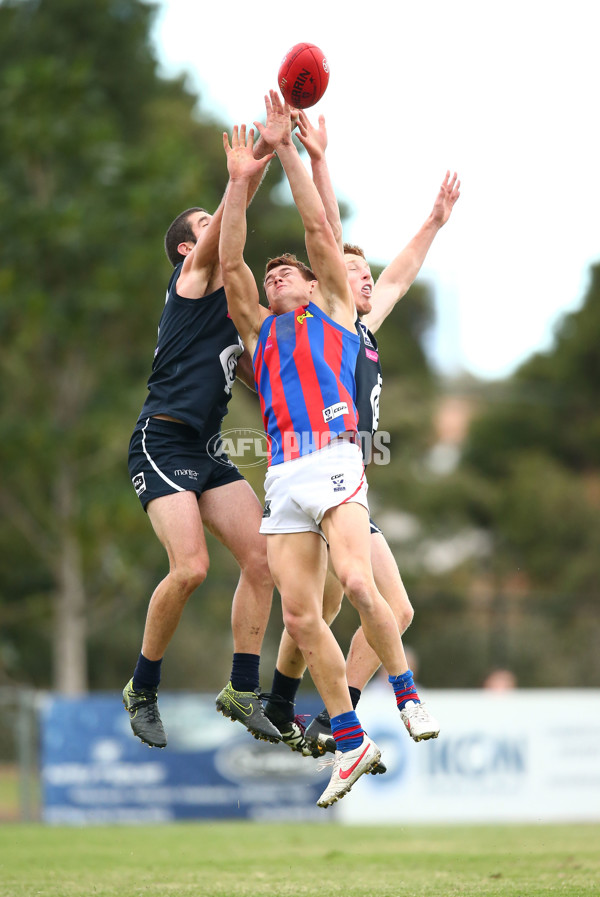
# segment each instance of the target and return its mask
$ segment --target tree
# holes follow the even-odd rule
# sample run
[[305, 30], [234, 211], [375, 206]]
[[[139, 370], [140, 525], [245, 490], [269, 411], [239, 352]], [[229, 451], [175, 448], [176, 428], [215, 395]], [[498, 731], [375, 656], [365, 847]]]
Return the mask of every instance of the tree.
[[[542, 600], [548, 612], [543, 652], [539, 652], [536, 671], [528, 670], [534, 682], [584, 684], [600, 681], [600, 665], [596, 657], [600, 626], [597, 612], [600, 577], [600, 411], [597, 399], [600, 387], [600, 265], [591, 269], [590, 285], [581, 308], [561, 319], [552, 348], [527, 360], [503, 386], [496, 402], [487, 406], [472, 424], [464, 459], [464, 470], [491, 484], [480, 504], [480, 513], [493, 537], [495, 577], [500, 588], [512, 593], [517, 580], [530, 596], [522, 599], [522, 614], [527, 615]], [[529, 652], [535, 654], [536, 627], [527, 628], [521, 620], [521, 630], [530, 632]]]
[[[0, 656], [14, 673], [46, 686], [47, 626], [52, 630], [53, 687], [71, 695], [88, 688], [87, 641], [109, 631], [124, 612], [124, 598], [148, 601], [148, 579], [160, 563], [132, 496], [126, 468], [127, 442], [141, 405], [169, 268], [161, 247], [166, 225], [186, 206], [217, 207], [227, 179], [220, 125], [198, 117], [197, 98], [188, 93], [181, 79], [160, 79], [148, 34], [153, 9], [137, 0], [98, 0], [90, 5], [71, 0], [11, 0], [0, 5], [0, 100], [3, 110], [0, 132], [1, 197], [6, 213], [0, 222], [0, 282], [2, 286], [0, 380], [4, 394], [0, 410], [1, 468], [11, 473], [0, 482], [1, 544], [3, 585], [0, 600], [16, 635]], [[276, 228], [292, 249], [300, 248], [301, 231], [294, 209], [273, 203], [268, 181], [253, 205], [258, 246]]]

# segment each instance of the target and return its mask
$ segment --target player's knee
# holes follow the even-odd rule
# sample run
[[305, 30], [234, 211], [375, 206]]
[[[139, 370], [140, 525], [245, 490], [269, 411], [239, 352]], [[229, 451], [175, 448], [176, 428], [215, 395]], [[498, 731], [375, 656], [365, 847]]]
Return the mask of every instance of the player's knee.
[[268, 564], [266, 554], [260, 554], [252, 555], [242, 567], [242, 574], [255, 588], [263, 590], [272, 590], [274, 587], [273, 581]]
[[283, 620], [285, 628], [293, 641], [300, 647], [310, 641], [312, 635], [320, 622], [314, 615], [306, 613], [299, 613], [283, 609]]
[[171, 576], [177, 584], [179, 591], [187, 597], [206, 580], [209, 564], [200, 559], [178, 564], [171, 572]]
[[414, 616], [414, 610], [411, 604], [408, 603], [400, 608], [396, 618], [397, 618], [399, 629], [400, 633], [404, 633], [412, 623]]
[[362, 605], [371, 601], [375, 590], [372, 577], [368, 571], [359, 566], [351, 566], [342, 572], [339, 577], [343, 586], [344, 592], [353, 605]]

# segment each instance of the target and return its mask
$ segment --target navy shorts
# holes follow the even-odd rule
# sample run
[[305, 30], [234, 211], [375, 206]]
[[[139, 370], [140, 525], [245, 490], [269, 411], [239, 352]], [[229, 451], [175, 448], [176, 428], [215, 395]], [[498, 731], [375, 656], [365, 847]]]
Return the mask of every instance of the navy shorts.
[[382, 531], [373, 520], [372, 518], [369, 519], [370, 527], [370, 534], [383, 534]]
[[203, 492], [244, 479], [236, 466], [221, 451], [217, 460], [207, 453], [206, 442], [192, 427], [181, 423], [150, 417], [137, 423], [130, 441], [128, 461], [129, 473], [135, 490], [145, 510], [150, 501], [158, 497], [190, 490], [200, 496]]

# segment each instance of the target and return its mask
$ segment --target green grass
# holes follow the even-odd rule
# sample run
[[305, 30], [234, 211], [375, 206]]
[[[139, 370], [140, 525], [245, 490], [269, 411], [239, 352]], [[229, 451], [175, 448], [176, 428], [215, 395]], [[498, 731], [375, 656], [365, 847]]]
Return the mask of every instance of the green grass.
[[10, 764], [0, 764], [0, 822], [9, 820], [16, 821], [19, 819], [19, 799], [18, 776], [15, 766]]
[[600, 894], [600, 825], [497, 826], [412, 826], [351, 827], [335, 825], [196, 822], [153, 827], [125, 826], [74, 828], [11, 824], [0, 826], [0, 897], [189, 897], [378, 897], [475, 897], [540, 897], [545, 894], [566, 897], [595, 897]]

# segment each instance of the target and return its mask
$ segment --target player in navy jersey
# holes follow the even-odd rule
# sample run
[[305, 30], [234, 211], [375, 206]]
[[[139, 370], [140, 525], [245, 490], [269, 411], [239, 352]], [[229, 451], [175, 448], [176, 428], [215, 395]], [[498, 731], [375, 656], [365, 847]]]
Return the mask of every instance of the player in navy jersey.
[[[384, 270], [375, 285], [363, 251], [359, 247], [342, 243], [342, 230], [338, 207], [325, 159], [327, 140], [324, 117], [320, 116], [318, 129], [313, 127], [305, 113], [301, 111], [299, 124], [303, 143], [311, 160], [313, 179], [321, 196], [338, 243], [343, 252], [358, 316], [356, 325], [361, 341], [356, 370], [356, 400], [365, 466], [371, 461], [372, 438], [377, 431], [379, 420], [379, 399], [383, 382], [377, 342], [374, 334], [413, 282], [424, 261], [435, 235], [446, 222], [459, 195], [460, 182], [446, 175], [431, 212], [423, 226], [407, 246]], [[283, 739], [293, 750], [317, 756], [325, 750], [336, 750], [327, 710], [323, 709], [304, 733], [303, 719], [295, 714], [295, 696], [306, 667], [302, 654], [285, 630], [282, 637], [266, 713], [279, 728]], [[394, 557], [380, 528], [371, 520], [371, 551], [373, 570], [377, 587], [393, 609], [401, 634], [410, 626], [414, 612], [404, 586]], [[352, 640], [347, 660], [347, 678], [353, 706], [357, 706], [362, 691], [380, 666], [380, 660], [365, 638], [363, 630], [360, 626]], [[399, 704], [403, 721], [411, 737], [418, 741], [438, 736], [439, 725], [419, 698], [407, 664], [404, 671], [407, 689]], [[327, 578], [323, 610], [325, 619], [331, 623], [339, 611], [343, 595], [341, 584], [330, 571]], [[386, 771], [381, 760], [372, 771], [378, 773]]]
[[[156, 702], [162, 659], [180, 620], [186, 601], [208, 574], [209, 558], [204, 532], [205, 527], [229, 549], [240, 568], [240, 578], [233, 599], [231, 618], [234, 650], [231, 680], [217, 698], [217, 706], [224, 714], [243, 723], [255, 737], [275, 742], [280, 740], [279, 732], [264, 714], [259, 690], [259, 656], [272, 602], [273, 584], [267, 562], [265, 537], [259, 533], [262, 508], [254, 492], [225, 454], [217, 451], [220, 430], [237, 373], [255, 388], [250, 361], [228, 312], [218, 253], [223, 201], [213, 215], [198, 207], [180, 213], [166, 232], [165, 249], [174, 268], [160, 322], [148, 393], [131, 439], [128, 464], [133, 486], [169, 559], [169, 574], [157, 585], [149, 604], [141, 649], [132, 679], [124, 688], [123, 697], [134, 734], [150, 746], [165, 747], [167, 740]], [[268, 118], [255, 151], [262, 154], [273, 135], [273, 122]], [[259, 184], [262, 172], [249, 184], [248, 201]]]
[[232, 318], [253, 358], [265, 429], [271, 440], [271, 462], [265, 481], [265, 509], [261, 531], [266, 533], [269, 565], [281, 597], [285, 628], [301, 650], [330, 715], [336, 750], [330, 782], [317, 803], [326, 808], [344, 795], [358, 778], [379, 763], [380, 751], [364, 732], [350, 701], [343, 654], [321, 612], [328, 555], [351, 603], [357, 608], [366, 635], [388, 673], [397, 702], [404, 656], [395, 617], [375, 586], [371, 569], [368, 507], [362, 457], [357, 437], [354, 373], [360, 342], [354, 323], [356, 313], [344, 263], [317, 190], [303, 164], [291, 137], [290, 110], [272, 90], [265, 103], [288, 126], [275, 148], [287, 176], [305, 228], [307, 252], [314, 274], [289, 256], [281, 256], [268, 262], [264, 285], [269, 311], [261, 306], [255, 280], [243, 257], [247, 231], [246, 214], [248, 182], [261, 166], [252, 153], [253, 130], [246, 139], [246, 126], [234, 127], [231, 141], [224, 135], [230, 179], [226, 196], [219, 254]]

